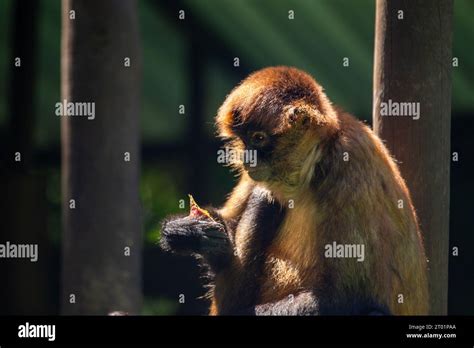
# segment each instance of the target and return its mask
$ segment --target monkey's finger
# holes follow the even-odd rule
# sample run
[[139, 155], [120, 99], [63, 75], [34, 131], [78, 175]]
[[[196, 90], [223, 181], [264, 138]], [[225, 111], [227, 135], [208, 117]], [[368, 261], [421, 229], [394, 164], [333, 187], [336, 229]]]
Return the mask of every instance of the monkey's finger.
[[223, 230], [209, 229], [207, 230], [205, 230], [204, 235], [209, 238], [222, 239], [228, 239], [228, 237]]

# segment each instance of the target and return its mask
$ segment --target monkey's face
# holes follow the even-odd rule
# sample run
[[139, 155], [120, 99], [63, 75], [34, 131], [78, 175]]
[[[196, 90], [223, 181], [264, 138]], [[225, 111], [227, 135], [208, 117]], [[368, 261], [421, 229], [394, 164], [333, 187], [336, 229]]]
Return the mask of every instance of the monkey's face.
[[307, 111], [299, 107], [288, 106], [280, 115], [276, 115], [272, 118], [279, 121], [262, 123], [257, 122], [237, 123], [233, 128], [235, 137], [232, 143], [233, 148], [242, 153], [240, 164], [242, 170], [246, 171], [253, 180], [273, 185], [282, 185], [288, 188], [301, 185], [302, 181], [306, 180], [304, 169], [307, 159], [316, 148], [318, 140], [318, 132], [312, 126], [311, 118]]
[[315, 164], [319, 157], [318, 145], [327, 135], [330, 130], [337, 128], [338, 120], [330, 102], [324, 94], [322, 89], [311, 76], [295, 68], [281, 67], [272, 67], [255, 72], [247, 78], [229, 94], [220, 109], [216, 120], [220, 136], [231, 141], [231, 149], [242, 154], [239, 160], [231, 164], [241, 170], [245, 170], [254, 181], [262, 182], [276, 190], [290, 192], [302, 187], [311, 180]]

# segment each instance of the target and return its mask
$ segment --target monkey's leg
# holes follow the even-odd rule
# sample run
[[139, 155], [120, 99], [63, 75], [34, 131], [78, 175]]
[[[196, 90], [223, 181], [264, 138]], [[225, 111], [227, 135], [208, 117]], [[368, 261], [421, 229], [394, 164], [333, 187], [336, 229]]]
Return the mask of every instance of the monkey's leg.
[[340, 294], [338, 295], [336, 291], [332, 291], [328, 292], [322, 292], [319, 303], [320, 315], [351, 315], [374, 316], [392, 315], [388, 307], [368, 295], [364, 296], [359, 296], [352, 293]]
[[309, 292], [302, 292], [295, 296], [289, 296], [282, 300], [275, 302], [255, 306], [255, 315], [275, 315], [298, 316], [319, 315], [319, 302], [316, 296], [312, 292], [308, 291]]
[[229, 315], [269, 316], [273, 315], [278, 316], [296, 316], [315, 315], [319, 315], [319, 302], [316, 296], [310, 291], [306, 291], [295, 295], [291, 295], [283, 299], [275, 302], [257, 305], [253, 307], [242, 310], [238, 310], [232, 313], [221, 313], [224, 315], [228, 314]]
[[284, 299], [275, 302], [257, 305], [254, 307], [232, 313], [223, 313], [221, 314], [240, 315], [251, 315], [263, 316], [267, 315], [286, 316], [330, 315], [392, 315], [386, 306], [378, 305], [371, 301], [356, 301], [349, 306], [329, 306], [322, 301], [311, 291], [305, 291], [293, 296], [289, 296]]

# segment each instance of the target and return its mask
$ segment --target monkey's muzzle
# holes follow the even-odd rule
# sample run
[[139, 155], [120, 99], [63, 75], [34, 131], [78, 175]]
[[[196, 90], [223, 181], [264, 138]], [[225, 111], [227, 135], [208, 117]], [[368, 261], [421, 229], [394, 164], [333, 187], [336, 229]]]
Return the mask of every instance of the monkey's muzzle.
[[251, 178], [256, 181], [265, 181], [269, 179], [271, 174], [270, 169], [267, 165], [263, 163], [259, 163], [258, 165], [254, 166], [252, 166], [248, 164], [244, 164], [245, 171], [247, 172], [250, 177]]

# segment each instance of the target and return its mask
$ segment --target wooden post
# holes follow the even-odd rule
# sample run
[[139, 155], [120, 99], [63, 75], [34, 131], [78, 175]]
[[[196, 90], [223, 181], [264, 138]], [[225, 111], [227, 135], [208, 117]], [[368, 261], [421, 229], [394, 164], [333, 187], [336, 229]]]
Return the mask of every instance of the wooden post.
[[140, 146], [139, 137], [139, 120], [141, 61], [139, 44], [137, 0], [105, 0], [101, 1], [79, 0], [63, 0], [62, 17], [62, 100], [74, 103], [95, 103], [95, 116], [62, 116], [62, 134], [63, 236], [62, 311], [66, 314], [106, 314], [113, 311], [139, 313], [141, 302], [141, 248], [142, 238], [139, 193]]
[[[452, 0], [413, 0], [409, 1], [395, 0], [378, 0], [376, 4], [376, 23], [374, 69], [373, 116], [375, 130], [384, 141], [399, 164], [410, 191], [419, 219], [429, 263], [429, 282], [431, 314], [442, 315], [447, 314], [448, 268], [449, 245], [450, 129], [451, 105], [451, 76], [452, 22], [453, 4]], [[391, 103], [409, 102], [418, 103], [420, 108], [419, 119], [415, 116], [384, 116], [383, 103]]]

